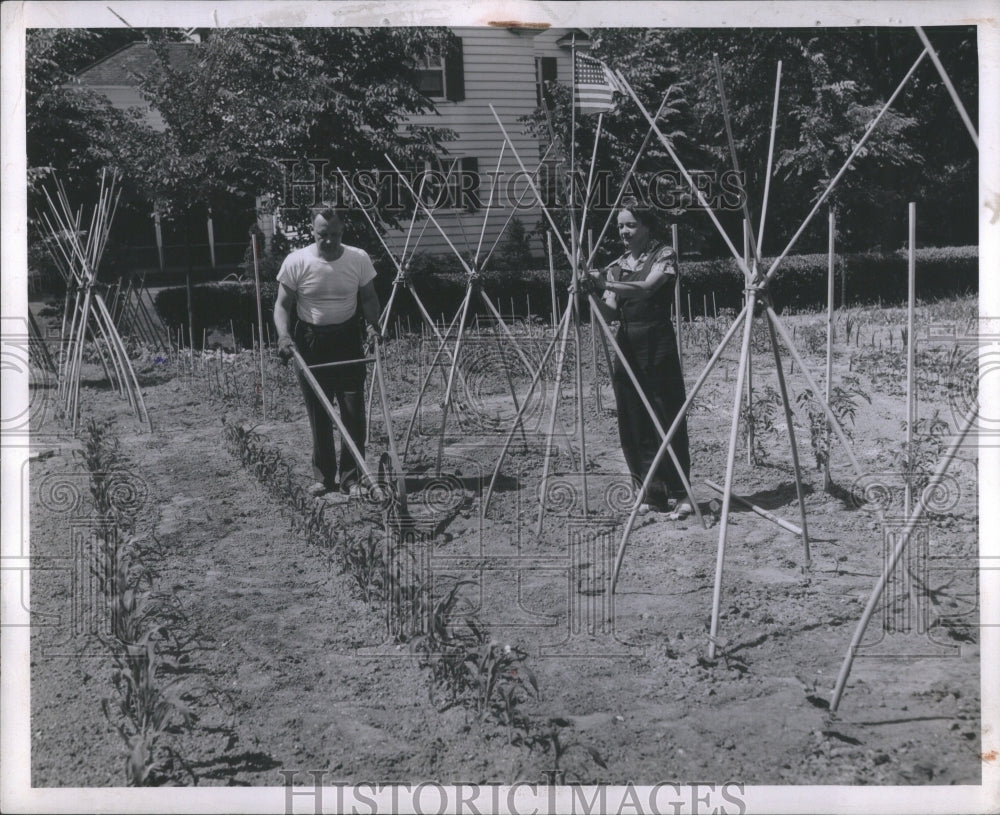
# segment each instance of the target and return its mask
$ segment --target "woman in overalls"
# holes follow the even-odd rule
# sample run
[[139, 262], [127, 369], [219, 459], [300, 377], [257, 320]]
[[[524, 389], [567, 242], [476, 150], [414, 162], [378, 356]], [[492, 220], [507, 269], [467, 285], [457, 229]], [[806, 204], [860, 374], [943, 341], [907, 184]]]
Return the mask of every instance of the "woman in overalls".
[[[584, 284], [604, 293], [598, 305], [607, 321], [618, 320], [620, 324], [616, 339], [664, 431], [670, 428], [685, 400], [685, 391], [674, 330], [670, 318], [670, 305], [678, 269], [673, 248], [662, 239], [658, 214], [650, 207], [642, 206], [634, 199], [627, 199], [621, 206], [617, 220], [619, 233], [626, 248], [626, 252], [601, 273], [590, 273]], [[662, 441], [647, 410], [616, 355], [612, 375], [617, 410], [620, 441], [629, 471], [641, 484], [649, 471]], [[671, 458], [665, 454], [648, 488], [645, 502], [639, 512], [669, 512], [671, 519], [682, 519], [693, 512], [681, 479]], [[682, 419], [670, 443], [687, 479], [690, 473], [690, 456], [686, 419]]]

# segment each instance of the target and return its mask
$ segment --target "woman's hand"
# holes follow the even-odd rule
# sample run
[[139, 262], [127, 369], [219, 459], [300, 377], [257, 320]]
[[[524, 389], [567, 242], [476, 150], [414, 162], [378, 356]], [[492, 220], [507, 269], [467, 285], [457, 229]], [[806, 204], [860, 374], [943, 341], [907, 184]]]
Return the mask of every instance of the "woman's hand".
[[578, 287], [581, 293], [588, 295], [602, 292], [606, 289], [606, 284], [602, 275], [597, 272], [585, 272], [580, 274], [578, 281]]

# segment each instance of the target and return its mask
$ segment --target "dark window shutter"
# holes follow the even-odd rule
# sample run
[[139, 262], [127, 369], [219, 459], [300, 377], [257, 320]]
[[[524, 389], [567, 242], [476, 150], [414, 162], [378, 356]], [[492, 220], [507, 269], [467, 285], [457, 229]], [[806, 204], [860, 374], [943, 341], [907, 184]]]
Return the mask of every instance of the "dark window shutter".
[[557, 80], [557, 59], [554, 57], [542, 57], [540, 60], [540, 75], [541, 83], [539, 105], [544, 100], [546, 107], [551, 110], [553, 107], [553, 101], [551, 91], [546, 84], [548, 82], [553, 82]]
[[461, 162], [461, 170], [462, 174], [461, 185], [461, 199], [458, 205], [468, 211], [476, 211], [481, 209], [480, 188], [480, 180], [477, 157], [462, 157]]
[[449, 48], [445, 57], [445, 69], [446, 91], [447, 98], [451, 101], [461, 101], [465, 99], [464, 66], [462, 43], [460, 39], [455, 39]]

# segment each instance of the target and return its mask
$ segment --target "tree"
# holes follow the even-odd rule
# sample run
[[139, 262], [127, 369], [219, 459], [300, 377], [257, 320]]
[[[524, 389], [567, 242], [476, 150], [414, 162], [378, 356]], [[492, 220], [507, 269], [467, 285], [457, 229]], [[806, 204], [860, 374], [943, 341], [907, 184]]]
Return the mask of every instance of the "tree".
[[[546, 143], [555, 138], [557, 145], [550, 154], [551, 166], [555, 167], [559, 200], [568, 201], [569, 156], [574, 155], [574, 203], [579, 214], [583, 208], [583, 195], [589, 174], [595, 139], [600, 138], [592, 177], [598, 180], [586, 224], [596, 239], [650, 129], [647, 121], [631, 99], [616, 93], [614, 108], [603, 116], [598, 136], [596, 115], [573, 114], [573, 90], [570, 84], [550, 82], [547, 89], [552, 100], [552, 109], [540, 108], [525, 121], [528, 129]], [[624, 73], [637, 95], [653, 115], [659, 110], [658, 126], [687, 166], [699, 167], [705, 154], [691, 134], [695, 131], [680, 62], [671, 31], [656, 29], [602, 29], [593, 31], [593, 41], [579, 43], [587, 54]], [[625, 192], [648, 197], [652, 175], [675, 168], [663, 145], [653, 135], [645, 147]], [[606, 235], [599, 258], [608, 259], [616, 253], [615, 234]], [[678, 189], [656, 189], [662, 200], [669, 200], [686, 187], [681, 182]], [[556, 219], [565, 235], [570, 234], [564, 213], [556, 212]]]
[[[417, 88], [416, 58], [445, 46], [452, 35], [446, 29], [227, 29], [211, 32], [205, 41], [195, 45], [194, 67], [185, 69], [172, 65], [163, 40], [150, 34], [150, 44], [158, 56], [157, 69], [140, 85], [148, 100], [162, 115], [168, 127], [155, 154], [137, 159], [149, 193], [172, 216], [200, 204], [215, 206], [251, 206], [256, 196], [269, 194], [281, 202], [289, 161], [325, 160], [330, 179], [334, 169], [385, 167], [384, 153], [403, 166], [433, 155], [447, 134], [443, 129], [406, 126], [407, 116], [434, 109]], [[385, 222], [395, 224], [393, 212], [381, 209]], [[301, 215], [308, 220], [308, 206], [303, 206]]]
[[[836, 79], [826, 55], [814, 37], [802, 47], [810, 77], [809, 92], [791, 106], [790, 120], [797, 129], [797, 145], [783, 149], [776, 158], [775, 170], [786, 180], [801, 186], [812, 185], [808, 192], [801, 188], [799, 195], [810, 208], [828, 187], [884, 105], [883, 100], [867, 101], [872, 91], [854, 79]], [[852, 213], [837, 230], [843, 246], [870, 246], [891, 242], [884, 230], [887, 220], [876, 215], [903, 209], [905, 190], [893, 182], [895, 175], [918, 169], [923, 161], [909, 140], [917, 120], [888, 109], [851, 165], [826, 200], [831, 207]], [[821, 220], [817, 225], [823, 235]]]
[[29, 193], [29, 216], [44, 203], [40, 186], [51, 171], [56, 171], [71, 193], [79, 193], [91, 186], [103, 167], [113, 159], [108, 137], [130, 126], [133, 118], [111, 107], [105, 97], [82, 88], [71, 87], [71, 80], [77, 70], [128, 41], [121, 32], [75, 29], [28, 29], [26, 33], [25, 72], [26, 108], [26, 141]]

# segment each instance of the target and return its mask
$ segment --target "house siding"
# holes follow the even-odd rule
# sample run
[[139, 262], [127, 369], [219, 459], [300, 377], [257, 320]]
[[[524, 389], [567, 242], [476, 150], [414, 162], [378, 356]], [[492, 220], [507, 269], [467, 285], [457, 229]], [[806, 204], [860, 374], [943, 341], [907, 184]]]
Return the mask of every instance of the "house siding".
[[[412, 123], [453, 129], [458, 135], [458, 139], [446, 143], [443, 159], [446, 170], [453, 158], [472, 157], [477, 158], [482, 181], [479, 191], [482, 208], [477, 212], [435, 211], [434, 216], [458, 250], [474, 254], [483, 233], [481, 259], [500, 240], [514, 208], [508, 201], [507, 190], [510, 180], [521, 175], [520, 165], [509, 147], [504, 149], [504, 136], [491, 110], [491, 104], [509, 136], [515, 150], [529, 172], [534, 172], [540, 157], [539, 142], [524, 131], [525, 126], [519, 119], [532, 113], [536, 107], [535, 84], [535, 57], [539, 55], [535, 40], [543, 34], [524, 30], [484, 27], [453, 29], [463, 42], [465, 86], [465, 100], [457, 102], [435, 99], [437, 113], [412, 117]], [[448, 243], [433, 226], [429, 224], [415, 250], [430, 254], [451, 253]], [[538, 206], [514, 212], [528, 230], [536, 229], [543, 215]], [[386, 236], [389, 245], [397, 254], [406, 242], [406, 229]], [[494, 194], [494, 202], [487, 212], [494, 172], [502, 181]], [[532, 249], [540, 258], [544, 250], [544, 238], [535, 235]], [[559, 56], [554, 37], [545, 46], [545, 55]], [[529, 189], [526, 201], [535, 200]], [[560, 64], [560, 77], [565, 76], [564, 69]], [[514, 192], [525, 190], [523, 183]], [[408, 254], [414, 249], [412, 238]]]

